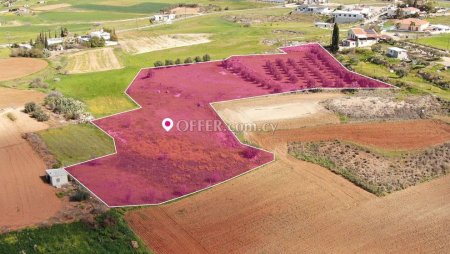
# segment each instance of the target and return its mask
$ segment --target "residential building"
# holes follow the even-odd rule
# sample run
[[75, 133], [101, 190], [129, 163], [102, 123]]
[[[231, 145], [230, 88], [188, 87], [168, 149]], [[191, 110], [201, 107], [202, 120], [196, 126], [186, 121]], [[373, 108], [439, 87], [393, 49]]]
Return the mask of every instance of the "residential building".
[[373, 45], [378, 42], [378, 40], [380, 37], [376, 31], [372, 29], [355, 28], [351, 28], [348, 32], [347, 39], [343, 41], [343, 45], [347, 47], [368, 47]]
[[407, 50], [401, 48], [395, 47], [389, 47], [387, 53], [388, 56], [391, 57], [403, 60], [407, 60], [408, 58]]
[[365, 19], [364, 15], [361, 12], [357, 11], [349, 11], [337, 10], [333, 12], [332, 15], [334, 18], [334, 22], [339, 24], [344, 23], [354, 23]]
[[61, 36], [60, 38], [49, 38], [48, 37], [47, 42], [49, 46], [60, 44], [61, 44], [65, 41], [64, 40]]
[[417, 31], [421, 32], [425, 30], [430, 24], [428, 21], [415, 18], [407, 18], [409, 19], [398, 20], [395, 22], [395, 26], [397, 30], [406, 31]]

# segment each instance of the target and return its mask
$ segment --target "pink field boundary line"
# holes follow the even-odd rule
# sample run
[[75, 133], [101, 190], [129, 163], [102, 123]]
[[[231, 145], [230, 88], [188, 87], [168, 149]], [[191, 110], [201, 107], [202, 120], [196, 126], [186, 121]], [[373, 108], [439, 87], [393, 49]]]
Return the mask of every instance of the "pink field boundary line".
[[[276, 160], [275, 154], [272, 152], [262, 148], [243, 143], [239, 140], [234, 131], [229, 128], [229, 130], [241, 145], [257, 149], [272, 154], [273, 159], [272, 160], [233, 177], [226, 180], [196, 191], [156, 204], [145, 204], [131, 205], [111, 206], [109, 205], [75, 177], [70, 172], [66, 171], [70, 176], [70, 177], [76, 181], [109, 208], [129, 207], [152, 206], [157, 206], [173, 202], [198, 193], [207, 190], [256, 170], [269, 164]], [[208, 103], [210, 106], [222, 121], [225, 122], [221, 117], [213, 106], [213, 104], [248, 99], [273, 96], [318, 90], [327, 90], [334, 91], [349, 89], [359, 90], [386, 89], [400, 89], [393, 85], [370, 77], [362, 74], [357, 73], [348, 69], [320, 44], [318, 43], [307, 43], [299, 46], [314, 45], [318, 45], [343, 67], [345, 69], [350, 72], [378, 82], [383, 83], [391, 87], [380, 87], [364, 88], [360, 87], [344, 88], [309, 88], [277, 93], [261, 95], [235, 99], [213, 102]], [[114, 148], [114, 152], [110, 154], [105, 155], [70, 165], [64, 167], [70, 167], [117, 154], [117, 150], [115, 138], [108, 133], [93, 122], [94, 120], [98, 120], [142, 109], [142, 106], [138, 103], [128, 94], [128, 90], [142, 71], [146, 69], [157, 69], [174, 67], [179, 66], [185, 66], [197, 64], [202, 64], [214, 62], [221, 62], [224, 60], [214, 60], [212, 61], [165, 66], [161, 67], [153, 67], [141, 68], [127, 87], [123, 93], [136, 104], [137, 108], [132, 109], [106, 116], [94, 119], [89, 122], [99, 129], [113, 140]], [[281, 47], [277, 49], [281, 52], [279, 53], [272, 53], [268, 54], [264, 53], [260, 54], [236, 55], [232, 55], [224, 59], [227, 60], [233, 57], [257, 56], [272, 55], [280, 55], [289, 54], [282, 49], [293, 47], [298, 47], [299, 45], [295, 46]]]

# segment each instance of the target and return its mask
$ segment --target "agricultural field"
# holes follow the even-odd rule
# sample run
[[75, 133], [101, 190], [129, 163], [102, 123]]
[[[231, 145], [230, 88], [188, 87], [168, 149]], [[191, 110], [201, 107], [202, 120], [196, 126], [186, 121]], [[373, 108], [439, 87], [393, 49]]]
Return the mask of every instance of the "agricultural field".
[[[13, 89], [0, 88], [0, 162], [0, 177], [2, 181], [0, 188], [2, 194], [0, 198], [0, 233], [7, 229], [14, 229], [26, 226], [30, 226], [47, 219], [52, 216], [61, 208], [62, 204], [60, 200], [56, 197], [54, 189], [44, 183], [41, 178], [44, 174], [45, 164], [41, 158], [36, 154], [28, 143], [23, 139], [21, 135], [27, 132], [39, 131], [49, 128], [47, 124], [37, 122], [21, 111], [23, 107], [23, 103], [33, 100], [38, 101], [44, 99], [44, 94], [32, 91], [24, 91]], [[42, 206], [42, 200], [46, 200], [48, 206]]]
[[48, 63], [46, 61], [38, 59], [22, 58], [5, 58], [0, 60], [0, 81], [3, 81], [15, 79], [30, 75], [43, 69], [47, 67]]
[[[283, 114], [286, 128], [278, 130], [273, 134], [264, 132], [244, 133], [245, 140], [275, 153], [276, 161], [264, 167], [212, 189], [184, 199], [157, 207], [150, 207], [130, 212], [125, 216], [135, 232], [156, 252], [222, 253], [237, 252], [277, 252], [290, 253], [320, 251], [364, 252], [407, 251], [419, 250], [435, 252], [447, 247], [449, 236], [444, 230], [448, 225], [448, 204], [445, 197], [450, 190], [448, 184], [450, 180], [448, 176], [379, 198], [329, 170], [318, 165], [296, 159], [288, 154], [287, 143], [294, 141], [310, 141], [341, 140], [362, 146], [374, 152], [383, 152], [383, 156], [396, 156], [397, 151], [415, 151], [441, 144], [449, 140], [450, 129], [447, 124], [430, 120], [400, 121], [380, 123], [363, 123], [341, 124], [337, 121], [330, 123], [322, 108], [316, 115], [302, 112]], [[219, 115], [232, 122], [245, 121], [239, 111], [233, 118], [229, 111], [242, 106], [242, 112], [248, 112], [251, 105], [257, 110], [266, 99], [275, 105], [282, 105], [288, 96], [300, 96], [310, 103], [309, 108], [315, 106], [317, 102], [321, 105], [330, 99], [340, 100], [343, 95], [315, 94], [283, 95], [245, 99], [213, 104]], [[253, 115], [253, 122], [271, 122], [267, 115]], [[342, 233], [352, 238], [352, 244], [342, 242]], [[316, 121], [317, 125], [311, 125], [310, 118], [323, 118], [324, 122]], [[433, 239], [423, 239], [422, 232], [433, 235]], [[289, 126], [294, 120], [297, 124], [295, 129]]]
[[[0, 48], [0, 161], [7, 162], [0, 165], [0, 212], [0, 253], [257, 253], [340, 252], [365, 253], [394, 252], [443, 252], [450, 247], [449, 189], [450, 94], [447, 80], [450, 74], [443, 66], [447, 58], [438, 59], [434, 54], [414, 55], [425, 48], [417, 43], [446, 50], [447, 35], [426, 37], [407, 41], [406, 46], [396, 42], [381, 43], [370, 49], [345, 50], [332, 55], [326, 50], [331, 40], [331, 30], [316, 28], [314, 22], [325, 21], [326, 17], [294, 13], [293, 7], [248, 0], [197, 0], [193, 2], [130, 0], [50, 0], [40, 5], [37, 0], [17, 0], [12, 7], [30, 5], [31, 14], [0, 13], [0, 47], [9, 43], [27, 43], [42, 33], [56, 36], [66, 27], [71, 35], [84, 35], [102, 28], [115, 30], [119, 45], [101, 47], [80, 43], [66, 50], [52, 50], [50, 58], [40, 59], [10, 57], [10, 48]], [[53, 188], [43, 181], [44, 169], [64, 167], [74, 180], [62, 189]], [[79, 104], [87, 118], [70, 119], [62, 112], [69, 108], [55, 104], [64, 97]], [[49, 116], [49, 121], [39, 122], [22, 111], [24, 103], [36, 101]], [[386, 57], [386, 49], [391, 46], [408, 47], [414, 61], [408, 62]], [[166, 24], [150, 22], [149, 17], [167, 9], [182, 16]], [[173, 130], [165, 131], [160, 123], [166, 116], [174, 120]], [[357, 24], [340, 24], [340, 39], [346, 38], [348, 29]], [[42, 105], [45, 95], [61, 95], [50, 104]], [[432, 23], [448, 24], [446, 17], [429, 17]], [[338, 0], [333, 5], [361, 3], [354, 0]], [[363, 4], [386, 5], [384, 1], [370, 0]], [[445, 6], [448, 1], [437, 1]]]
[[103, 48], [101, 49], [97, 49], [79, 52], [67, 56], [68, 65], [65, 67], [69, 74], [95, 72], [111, 70], [115, 69], [119, 69], [123, 67], [118, 59], [115, 54], [113, 48]]
[[[182, 121], [187, 118], [222, 122], [208, 105], [211, 102], [306, 89], [325, 88], [392, 88], [388, 84], [373, 80], [348, 71], [334, 59], [318, 44], [284, 48], [285, 54], [232, 57], [224, 61], [163, 68], [141, 70], [127, 92], [142, 108], [138, 110], [93, 121], [115, 139], [117, 154], [66, 168], [73, 176], [110, 206], [117, 206], [147, 204], [157, 204], [189, 194], [227, 180], [273, 160], [272, 154], [239, 144], [226, 127], [211, 133], [200, 128], [190, 131], [176, 130], [164, 133], [160, 126], [160, 121], [169, 115], [174, 121]], [[120, 191], [112, 191], [104, 186], [120, 186]], [[300, 63], [305, 61], [316, 62], [312, 67]], [[125, 173], [129, 180], [125, 182], [120, 180]], [[184, 151], [191, 151], [187, 157]], [[178, 144], [173, 147], [168, 144]], [[214, 87], [209, 84], [215, 82]]]

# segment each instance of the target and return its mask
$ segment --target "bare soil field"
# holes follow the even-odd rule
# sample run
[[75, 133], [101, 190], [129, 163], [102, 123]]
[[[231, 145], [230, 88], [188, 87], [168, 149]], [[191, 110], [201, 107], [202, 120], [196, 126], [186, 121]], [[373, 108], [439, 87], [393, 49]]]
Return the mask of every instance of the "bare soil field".
[[[450, 246], [450, 175], [399, 191], [384, 197], [378, 197], [358, 187], [344, 178], [318, 165], [299, 160], [287, 154], [287, 142], [304, 140], [342, 139], [386, 149], [416, 149], [442, 143], [450, 139], [449, 125], [441, 122], [428, 120], [363, 124], [342, 124], [311, 127], [310, 123], [298, 121], [298, 129], [279, 130], [273, 135], [265, 133], [247, 133], [250, 141], [275, 153], [276, 161], [224, 184], [170, 204], [131, 211], [126, 215], [126, 219], [135, 232], [157, 253], [380, 253], [445, 252]], [[226, 102], [229, 107], [214, 105], [221, 116], [234, 121], [247, 120], [242, 113], [249, 110], [244, 107], [257, 108], [261, 106], [258, 102], [246, 104], [246, 100]], [[285, 104], [282, 99], [278, 102], [274, 96], [273, 103]], [[236, 111], [237, 118], [231, 115], [230, 111]], [[260, 119], [271, 119], [263, 114]], [[233, 104], [243, 106], [242, 111]], [[295, 119], [299, 115], [290, 115]], [[325, 123], [319, 120], [318, 125]]]
[[[45, 174], [45, 165], [41, 158], [34, 152], [30, 146], [21, 136], [22, 132], [36, 131], [48, 128], [46, 124], [36, 122], [36, 121], [18, 110], [5, 110], [0, 113], [0, 193], [3, 193], [0, 197], [0, 229], [12, 229], [35, 224], [47, 219], [54, 215], [57, 211], [61, 209], [62, 203], [55, 195], [55, 189], [41, 180], [41, 176]], [[17, 119], [13, 122], [5, 115], [11, 112]]]
[[173, 14], [180, 15], [192, 15], [199, 14], [200, 12], [200, 8], [198, 7], [193, 8], [187, 7], [177, 7], [172, 9], [169, 11]]
[[78, 52], [68, 56], [68, 63], [67, 69], [68, 73], [72, 74], [79, 73], [85, 73], [103, 71], [115, 69], [119, 69], [123, 67], [120, 63], [114, 52], [114, 48], [103, 48], [99, 49], [91, 50], [86, 51]]
[[9, 108], [21, 108], [23, 107], [25, 103], [32, 101], [37, 102], [41, 102], [45, 98], [46, 94], [39, 92], [31, 90], [17, 90], [19, 89], [6, 88], [0, 87], [0, 109]]
[[147, 34], [140, 32], [127, 32], [119, 35], [120, 39], [120, 44], [123, 50], [129, 53], [134, 54], [138, 54], [172, 48], [188, 46], [193, 45], [206, 43], [210, 42], [209, 38], [209, 34], [182, 34], [160, 35]]
[[47, 67], [48, 63], [45, 61], [40, 59], [26, 58], [5, 58], [0, 60], [0, 81], [10, 80], [23, 77], [32, 74], [41, 70]]
[[258, 124], [265, 123], [276, 123], [278, 129], [296, 128], [306, 126], [313, 126], [329, 124], [336, 124], [340, 122], [339, 118], [334, 114], [323, 107], [321, 103], [326, 100], [343, 97], [342, 93], [316, 93], [306, 94], [300, 93], [298, 94], [288, 94], [273, 96], [267, 96], [226, 102], [214, 103], [213, 106], [217, 110], [224, 121], [231, 124], [244, 123], [253, 123]]
[[270, 133], [260, 133], [261, 139], [273, 142], [312, 141], [344, 140], [360, 144], [360, 145], [383, 149], [400, 151], [401, 150], [414, 150], [428, 147], [429, 146], [440, 144], [450, 140], [450, 125], [437, 120], [412, 120], [408, 121], [403, 121], [376, 123], [369, 123], [345, 124], [333, 125], [310, 128], [304, 128], [288, 130], [276, 130], [273, 135]]
[[[382, 198], [377, 198], [324, 168], [277, 153], [278, 161], [227, 183], [188, 198], [163, 206], [146, 208], [128, 213], [126, 218], [133, 229], [156, 253], [299, 253], [408, 253], [417, 251], [424, 252], [442, 252], [450, 247], [450, 177], [446, 176], [440, 179], [403, 190]], [[284, 151], [285, 147], [280, 146], [279, 150]]]
[[40, 6], [32, 7], [32, 10], [39, 11], [49, 11], [64, 8], [69, 7], [72, 5], [67, 3], [66, 3], [63, 3], [59, 4], [55, 4]]

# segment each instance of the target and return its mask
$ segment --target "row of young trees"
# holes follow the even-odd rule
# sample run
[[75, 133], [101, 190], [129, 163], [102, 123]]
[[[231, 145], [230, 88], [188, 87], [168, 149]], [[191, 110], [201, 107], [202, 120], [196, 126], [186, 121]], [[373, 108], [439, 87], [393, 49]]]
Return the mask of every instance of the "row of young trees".
[[209, 54], [206, 54], [201, 57], [199, 56], [193, 57], [195, 58], [188, 57], [182, 62], [180, 58], [178, 58], [174, 61], [170, 59], [166, 59], [164, 62], [160, 61], [158, 61], [154, 62], [154, 66], [157, 67], [174, 65], [178, 65], [183, 63], [186, 64], [202, 62], [207, 62], [211, 60], [211, 58]]

